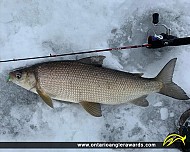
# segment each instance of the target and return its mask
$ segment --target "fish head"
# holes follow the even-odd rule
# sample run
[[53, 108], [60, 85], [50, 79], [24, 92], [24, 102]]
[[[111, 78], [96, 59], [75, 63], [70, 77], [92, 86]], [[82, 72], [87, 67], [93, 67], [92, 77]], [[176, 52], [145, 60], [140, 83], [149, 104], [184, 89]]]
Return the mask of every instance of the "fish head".
[[30, 90], [34, 88], [36, 84], [35, 72], [32, 70], [27, 68], [25, 69], [20, 69], [12, 71], [9, 74], [8, 81], [10, 81], [28, 90]]

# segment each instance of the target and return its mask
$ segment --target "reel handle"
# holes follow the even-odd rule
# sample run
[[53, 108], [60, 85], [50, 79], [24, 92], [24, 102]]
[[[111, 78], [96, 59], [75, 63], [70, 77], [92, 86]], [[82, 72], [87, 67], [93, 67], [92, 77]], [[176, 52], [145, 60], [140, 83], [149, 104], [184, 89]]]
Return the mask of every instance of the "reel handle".
[[154, 13], [152, 16], [153, 20], [152, 21], [153, 24], [158, 24], [159, 20], [159, 14], [158, 13]]

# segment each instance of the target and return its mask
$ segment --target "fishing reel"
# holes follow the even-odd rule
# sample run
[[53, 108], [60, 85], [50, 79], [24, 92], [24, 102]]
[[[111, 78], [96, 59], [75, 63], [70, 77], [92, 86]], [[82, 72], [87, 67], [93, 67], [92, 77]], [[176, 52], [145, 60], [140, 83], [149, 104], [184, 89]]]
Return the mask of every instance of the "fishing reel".
[[181, 115], [179, 119], [177, 128], [178, 132], [177, 133], [183, 137], [186, 136], [186, 141], [184, 142], [186, 142], [185, 146], [181, 146], [181, 150], [184, 152], [189, 152], [190, 150], [190, 109], [187, 110]]
[[183, 142], [177, 142], [179, 143], [175, 145], [175, 144], [174, 142], [174, 146], [178, 149], [183, 152], [190, 152], [190, 109], [189, 109], [185, 111], [180, 117], [177, 124], [176, 125], [176, 131], [171, 133], [169, 133], [167, 137], [170, 135], [170, 136], [174, 136], [169, 140], [175, 141], [179, 139], [184, 138]]
[[[158, 13], [154, 13], [152, 16], [152, 22], [154, 26], [154, 28], [163, 27], [164, 27], [166, 31], [160, 34], [157, 34], [155, 30], [152, 30], [154, 34], [155, 35], [149, 35], [148, 33], [148, 44], [151, 45], [146, 48], [159, 48], [167, 46], [173, 46], [186, 45], [190, 44], [190, 37], [179, 38], [175, 36], [171, 35], [171, 29], [169, 28], [164, 24], [158, 24], [159, 22], [159, 15]], [[151, 30], [148, 31], [148, 32], [149, 33]]]

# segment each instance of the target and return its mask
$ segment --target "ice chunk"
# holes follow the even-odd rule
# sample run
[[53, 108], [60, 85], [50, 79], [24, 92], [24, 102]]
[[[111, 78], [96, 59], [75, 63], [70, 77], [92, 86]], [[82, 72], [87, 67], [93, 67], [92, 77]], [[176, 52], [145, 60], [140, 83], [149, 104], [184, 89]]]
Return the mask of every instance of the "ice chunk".
[[161, 118], [162, 120], [166, 120], [168, 117], [168, 109], [166, 108], [161, 108], [160, 110]]

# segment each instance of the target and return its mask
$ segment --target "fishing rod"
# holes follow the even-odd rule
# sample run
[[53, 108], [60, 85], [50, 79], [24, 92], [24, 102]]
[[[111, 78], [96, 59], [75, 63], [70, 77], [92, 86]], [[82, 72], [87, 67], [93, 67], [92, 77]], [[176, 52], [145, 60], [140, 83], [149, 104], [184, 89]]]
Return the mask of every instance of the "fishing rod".
[[[167, 46], [175, 46], [186, 45], [190, 44], [190, 37], [179, 38], [170, 34], [171, 30], [172, 29], [168, 28], [165, 24], [158, 24], [159, 22], [159, 15], [158, 13], [154, 13], [152, 16], [153, 19], [152, 22], [155, 27], [159, 27], [161, 26], [165, 28], [166, 30], [166, 32], [164, 33], [158, 34], [154, 31], [156, 30], [152, 30], [154, 33], [154, 35], [149, 35], [148, 38], [148, 42], [147, 44], [137, 45], [126, 46], [120, 47], [103, 49], [93, 50], [78, 52], [62, 54], [56, 54], [52, 55], [52, 54], [45, 56], [30, 57], [26, 58], [21, 58], [4, 60], [0, 60], [0, 63], [11, 62], [15, 61], [32, 60], [36, 59], [53, 58], [67, 56], [83, 54], [95, 53], [99, 52], [114, 51], [129, 49], [146, 47], [147, 48], [152, 49], [161, 48]], [[150, 30], [147, 31], [150, 32]]]
[[41, 59], [46, 58], [50, 58], [61, 57], [66, 56], [77, 55], [81, 54], [96, 53], [101, 52], [121, 50], [128, 49], [136, 48], [145, 47], [149, 47], [152, 45], [148, 44], [145, 44], [141, 45], [134, 45], [121, 47], [113, 48], [102, 49], [94, 50], [79, 52], [72, 53], [60, 54], [56, 54], [52, 55], [52, 54], [45, 56], [32, 57], [24, 58], [11, 59], [7, 60], [0, 60], [1, 64], [3, 62], [5, 62], [19, 61], [28, 60]]

